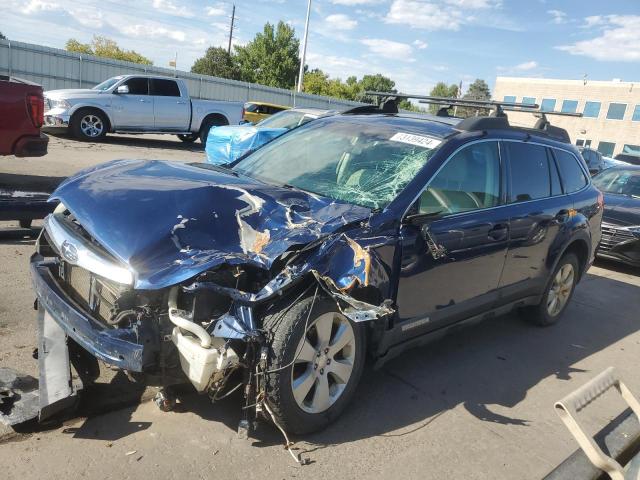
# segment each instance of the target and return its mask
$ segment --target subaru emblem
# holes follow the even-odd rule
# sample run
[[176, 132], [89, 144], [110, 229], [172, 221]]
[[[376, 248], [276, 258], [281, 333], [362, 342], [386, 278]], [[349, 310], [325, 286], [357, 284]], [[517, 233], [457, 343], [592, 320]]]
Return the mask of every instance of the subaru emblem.
[[78, 258], [78, 253], [77, 249], [75, 245], [66, 240], [61, 244], [61, 251], [62, 255], [68, 262], [73, 263], [77, 262]]

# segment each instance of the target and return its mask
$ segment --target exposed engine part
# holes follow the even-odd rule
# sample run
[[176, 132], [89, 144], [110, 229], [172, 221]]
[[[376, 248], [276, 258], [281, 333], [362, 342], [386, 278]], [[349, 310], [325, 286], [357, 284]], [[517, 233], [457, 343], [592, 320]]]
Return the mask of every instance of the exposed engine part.
[[168, 302], [168, 313], [170, 321], [176, 325], [179, 329], [183, 329], [191, 333], [200, 339], [200, 346], [205, 349], [210, 348], [212, 339], [208, 332], [204, 328], [188, 319], [187, 313], [177, 308], [177, 300], [179, 289], [178, 287], [174, 287], [169, 291]]
[[158, 407], [161, 411], [166, 412], [172, 411], [175, 407], [176, 403], [176, 399], [175, 395], [170, 392], [165, 388], [159, 390], [156, 394], [154, 398], [154, 402]]

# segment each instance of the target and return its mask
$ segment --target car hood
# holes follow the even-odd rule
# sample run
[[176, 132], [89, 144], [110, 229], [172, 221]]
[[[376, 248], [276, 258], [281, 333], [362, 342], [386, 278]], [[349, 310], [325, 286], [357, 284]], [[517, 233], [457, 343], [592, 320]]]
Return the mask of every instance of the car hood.
[[367, 218], [371, 212], [367, 208], [335, 201], [298, 190], [266, 184], [245, 176], [239, 176], [210, 167], [159, 161], [119, 160], [80, 173], [61, 184], [50, 198], [61, 201], [88, 233], [103, 247], [133, 270], [136, 288], [145, 289], [163, 288], [180, 282], [221, 264], [250, 264], [269, 270], [277, 258], [288, 250], [301, 246], [337, 231], [351, 222]]
[[626, 195], [608, 193], [604, 193], [605, 208], [603, 218], [604, 222], [623, 226], [640, 225], [640, 199]]
[[73, 96], [80, 95], [97, 95], [102, 92], [98, 90], [88, 89], [59, 89], [57, 90], [51, 90], [44, 92], [44, 96], [50, 98], [60, 98]]

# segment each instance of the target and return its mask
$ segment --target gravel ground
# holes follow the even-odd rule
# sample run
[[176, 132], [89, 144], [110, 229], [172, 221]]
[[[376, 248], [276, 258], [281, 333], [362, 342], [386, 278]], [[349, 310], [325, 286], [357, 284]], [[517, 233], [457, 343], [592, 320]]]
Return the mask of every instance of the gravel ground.
[[[553, 410], [554, 402], [612, 364], [618, 368], [632, 390], [640, 396], [640, 375], [636, 366], [640, 353], [640, 278], [638, 272], [611, 263], [599, 262], [580, 284], [562, 322], [552, 328], [531, 328], [514, 313], [478, 324], [428, 346], [408, 352], [377, 371], [367, 369], [354, 402], [341, 419], [322, 433], [295, 439], [311, 465], [298, 467], [282, 447], [282, 439], [274, 428], [262, 423], [254, 439], [242, 441], [234, 434], [240, 417], [239, 396], [212, 406], [204, 396], [184, 395], [177, 411], [162, 414], [151, 401], [87, 418], [76, 418], [41, 432], [24, 432], [0, 444], [0, 463], [8, 479], [131, 478], [319, 478], [390, 478], [539, 479], [577, 448]], [[36, 376], [36, 365], [31, 357], [35, 336], [33, 300], [28, 273], [28, 261], [34, 241], [18, 232], [3, 232], [0, 239], [0, 364]], [[65, 176], [87, 166], [117, 158], [156, 158], [180, 161], [202, 161], [204, 154], [198, 144], [185, 146], [176, 140], [153, 136], [129, 137], [111, 136], [105, 144], [78, 143], [70, 139], [52, 138], [48, 156], [38, 159], [2, 159], [2, 172]], [[586, 411], [586, 425], [594, 431], [622, 410], [622, 404], [614, 396]], [[114, 395], [107, 387], [103, 396]]]

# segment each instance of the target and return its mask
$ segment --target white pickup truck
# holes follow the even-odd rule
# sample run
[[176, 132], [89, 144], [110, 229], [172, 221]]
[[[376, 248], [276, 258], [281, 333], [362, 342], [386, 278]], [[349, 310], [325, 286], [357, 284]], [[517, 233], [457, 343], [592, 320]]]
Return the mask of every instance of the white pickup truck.
[[192, 142], [199, 138], [205, 143], [209, 131], [212, 126], [240, 124], [243, 114], [243, 103], [239, 102], [200, 100], [190, 98], [185, 82], [179, 78], [142, 75], [123, 75], [111, 78], [90, 89], [74, 89], [52, 90], [44, 92], [45, 102], [44, 124], [43, 130], [54, 131], [60, 129], [69, 129], [78, 138], [84, 140], [100, 140], [109, 132], [126, 133], [155, 133], [177, 135], [182, 141]]

